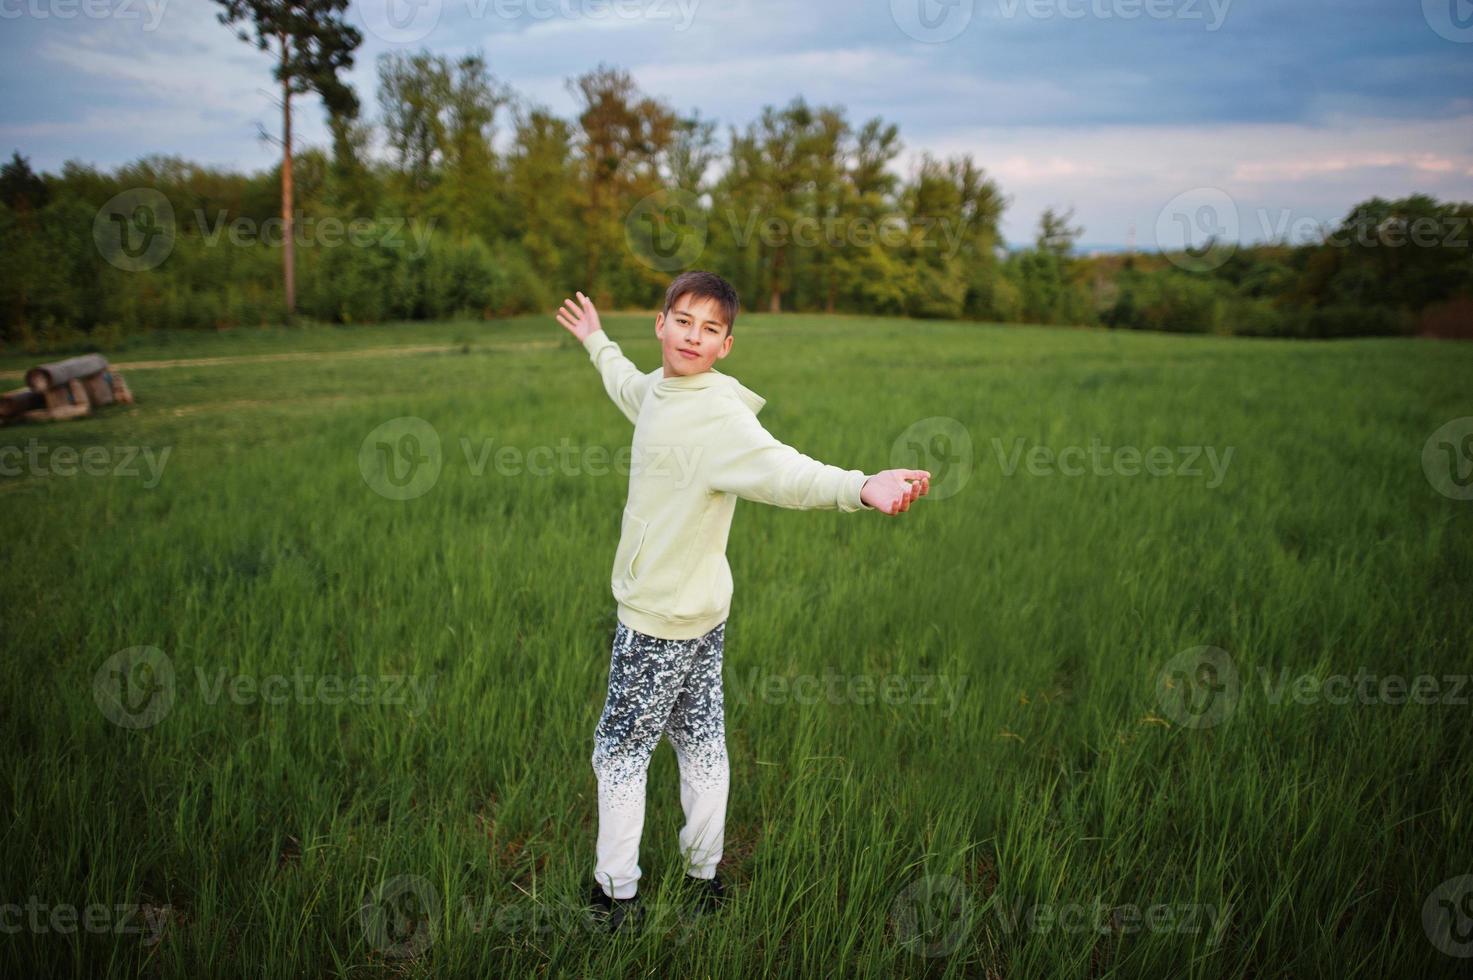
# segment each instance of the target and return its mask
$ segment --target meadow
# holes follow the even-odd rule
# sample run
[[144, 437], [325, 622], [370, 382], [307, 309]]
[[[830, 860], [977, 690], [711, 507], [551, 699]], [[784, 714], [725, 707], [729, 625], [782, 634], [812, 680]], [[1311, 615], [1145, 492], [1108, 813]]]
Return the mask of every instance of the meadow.
[[[654, 755], [641, 860], [651, 920], [640, 935], [609, 937], [587, 929], [577, 909], [590, 883], [597, 809], [590, 759], [616, 622], [608, 580], [627, 483], [617, 454], [631, 434], [581, 349], [550, 319], [144, 336], [117, 353], [138, 403], [77, 422], [0, 429], [0, 616], [6, 829], [0, 841], [0, 951], [10, 976], [534, 976], [1361, 977], [1458, 975], [1473, 952], [1473, 816], [1473, 503], [1438, 492], [1422, 465], [1429, 436], [1472, 411], [1473, 345], [1391, 339], [1311, 343], [847, 317], [745, 315], [723, 369], [769, 400], [760, 417], [771, 433], [820, 460], [867, 471], [925, 462], [937, 476], [933, 493], [900, 517], [738, 506], [728, 549], [736, 590], [726, 643], [726, 710], [732, 781], [725, 863], [736, 898], [715, 917], [692, 919], [679, 908], [677, 767], [666, 744]], [[613, 315], [604, 324], [641, 368], [659, 366], [650, 315]], [[6, 388], [37, 358], [0, 356]]]

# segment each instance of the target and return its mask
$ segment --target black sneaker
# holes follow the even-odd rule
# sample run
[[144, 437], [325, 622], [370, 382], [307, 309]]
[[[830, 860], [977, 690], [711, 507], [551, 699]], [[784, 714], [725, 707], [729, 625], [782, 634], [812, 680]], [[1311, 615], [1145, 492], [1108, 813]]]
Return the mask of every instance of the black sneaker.
[[722, 906], [727, 899], [728, 893], [722, 878], [718, 875], [710, 879], [700, 879], [686, 874], [684, 884], [695, 910], [699, 913], [714, 911]]
[[589, 897], [588, 908], [595, 922], [601, 925], [605, 925], [610, 933], [628, 932], [639, 927], [644, 918], [644, 909], [639, 894], [627, 899], [616, 899], [607, 895], [600, 884], [594, 882]]

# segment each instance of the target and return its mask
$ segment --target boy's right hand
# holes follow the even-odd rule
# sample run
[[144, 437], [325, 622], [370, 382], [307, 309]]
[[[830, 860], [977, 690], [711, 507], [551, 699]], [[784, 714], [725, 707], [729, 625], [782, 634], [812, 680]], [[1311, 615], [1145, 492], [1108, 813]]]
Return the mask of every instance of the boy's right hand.
[[861, 490], [861, 502], [892, 516], [907, 511], [913, 501], [929, 492], [930, 472], [921, 470], [893, 469], [874, 474], [867, 479]]
[[577, 338], [582, 343], [592, 334], [602, 329], [598, 313], [590, 299], [581, 292], [576, 292], [577, 302], [572, 299], [565, 299], [563, 306], [556, 311], [556, 317], [559, 323]]

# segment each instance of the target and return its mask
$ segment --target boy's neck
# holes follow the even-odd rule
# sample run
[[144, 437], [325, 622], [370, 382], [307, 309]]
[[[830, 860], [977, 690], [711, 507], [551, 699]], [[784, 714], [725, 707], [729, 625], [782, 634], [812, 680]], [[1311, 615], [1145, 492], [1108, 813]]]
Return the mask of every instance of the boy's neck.
[[715, 384], [717, 380], [725, 376], [721, 375], [712, 368], [707, 370], [690, 374], [675, 374], [665, 373], [660, 379], [658, 383], [666, 388], [687, 389], [703, 389]]

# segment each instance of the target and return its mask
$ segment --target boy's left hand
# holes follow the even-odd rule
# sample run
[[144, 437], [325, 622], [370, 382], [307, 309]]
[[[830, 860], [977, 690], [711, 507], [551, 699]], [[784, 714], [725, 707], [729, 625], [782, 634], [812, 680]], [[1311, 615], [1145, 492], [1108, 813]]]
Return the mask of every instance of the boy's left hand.
[[892, 516], [907, 511], [913, 501], [929, 492], [930, 472], [921, 470], [893, 469], [874, 474], [867, 479], [861, 491], [861, 502]]

